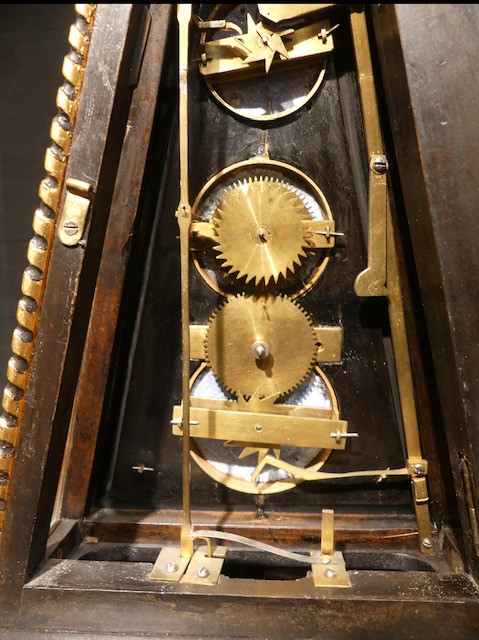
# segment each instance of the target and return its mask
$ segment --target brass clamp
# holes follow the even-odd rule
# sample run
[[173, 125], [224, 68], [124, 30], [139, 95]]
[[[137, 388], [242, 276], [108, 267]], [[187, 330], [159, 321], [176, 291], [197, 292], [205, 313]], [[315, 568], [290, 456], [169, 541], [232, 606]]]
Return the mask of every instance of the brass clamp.
[[67, 246], [75, 246], [79, 244], [83, 234], [93, 194], [93, 189], [92, 185], [86, 182], [70, 178], [66, 182], [66, 196], [63, 208], [58, 225], [58, 237], [61, 243]]

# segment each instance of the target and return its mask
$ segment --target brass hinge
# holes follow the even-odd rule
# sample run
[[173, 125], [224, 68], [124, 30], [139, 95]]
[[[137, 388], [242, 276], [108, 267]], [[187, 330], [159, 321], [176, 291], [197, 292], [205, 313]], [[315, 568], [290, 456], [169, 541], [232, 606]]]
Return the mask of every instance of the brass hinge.
[[71, 178], [66, 181], [66, 187], [67, 191], [65, 200], [58, 227], [58, 237], [61, 243], [67, 246], [75, 246], [79, 244], [83, 234], [88, 213], [93, 194], [93, 187], [89, 183]]

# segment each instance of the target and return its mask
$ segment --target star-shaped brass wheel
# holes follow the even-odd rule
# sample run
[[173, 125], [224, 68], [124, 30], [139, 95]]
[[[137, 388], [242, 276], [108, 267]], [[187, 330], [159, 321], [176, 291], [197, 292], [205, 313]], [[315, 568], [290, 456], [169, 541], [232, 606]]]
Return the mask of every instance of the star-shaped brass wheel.
[[281, 38], [293, 32], [293, 29], [288, 29], [277, 32], [268, 29], [260, 22], [256, 24], [250, 14], [247, 14], [247, 23], [248, 29], [246, 34], [235, 38], [247, 55], [243, 62], [246, 64], [262, 61], [265, 63], [265, 72], [268, 73], [276, 54], [282, 59], [289, 59], [289, 55]]

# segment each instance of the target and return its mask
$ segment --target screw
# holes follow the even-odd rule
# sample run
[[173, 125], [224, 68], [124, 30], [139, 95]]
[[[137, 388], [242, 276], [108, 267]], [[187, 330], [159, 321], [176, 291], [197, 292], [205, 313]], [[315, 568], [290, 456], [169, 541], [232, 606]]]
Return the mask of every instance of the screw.
[[337, 575], [334, 569], [329, 568], [325, 570], [324, 575], [325, 577], [329, 579], [333, 579], [336, 578]]
[[202, 578], [206, 578], [210, 575], [210, 571], [205, 567], [202, 567], [198, 570], [197, 575], [198, 577]]
[[64, 224], [63, 227], [64, 233], [70, 236], [71, 236], [75, 235], [78, 231], [78, 224], [71, 220], [67, 220]]
[[383, 155], [379, 155], [373, 157], [371, 161], [371, 168], [378, 174], [383, 174], [387, 171], [388, 167], [387, 158]]
[[169, 562], [166, 567], [166, 572], [169, 573], [175, 573], [178, 571], [179, 567], [179, 565], [175, 563], [171, 562]]
[[255, 359], [259, 360], [263, 360], [269, 356], [270, 350], [269, 344], [266, 342], [261, 340], [257, 340], [252, 344], [251, 348], [251, 352]]
[[423, 464], [417, 463], [418, 464], [414, 464], [412, 467], [413, 472], [418, 475], [421, 476], [425, 474], [425, 468]]
[[432, 548], [433, 544], [430, 538], [424, 538], [422, 541], [422, 545], [427, 548]]

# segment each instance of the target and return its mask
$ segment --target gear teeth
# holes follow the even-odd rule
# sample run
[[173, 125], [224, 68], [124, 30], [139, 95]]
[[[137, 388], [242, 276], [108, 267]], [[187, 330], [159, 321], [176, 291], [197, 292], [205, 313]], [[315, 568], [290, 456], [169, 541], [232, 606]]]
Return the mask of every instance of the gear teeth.
[[[299, 386], [309, 374], [314, 364], [315, 348], [317, 337], [309, 314], [294, 300], [283, 294], [278, 295], [266, 294], [257, 298], [242, 292], [222, 302], [211, 314], [204, 341], [205, 361], [212, 371], [219, 385], [230, 393], [236, 396], [250, 397], [253, 389], [248, 389], [248, 385], [254, 384], [261, 397], [269, 397], [273, 392], [279, 397], [291, 392]], [[298, 343], [298, 349], [293, 350], [297, 359], [294, 369], [299, 376], [289, 380], [290, 384], [285, 384], [284, 377], [277, 378], [272, 384], [264, 379], [255, 378], [254, 370], [246, 372], [242, 382], [232, 382], [237, 378], [223, 379], [222, 374], [232, 370], [221, 360], [225, 357], [235, 358], [235, 352], [229, 352], [217, 351], [215, 333], [210, 333], [217, 330], [213, 324], [220, 313], [234, 313], [226, 317], [225, 321], [229, 323], [230, 319], [236, 317], [244, 317], [252, 329], [251, 338], [248, 329], [241, 342], [244, 346], [244, 341], [254, 340], [256, 322], [254, 314], [261, 314], [261, 306], [270, 305], [270, 313], [274, 323], [271, 328], [284, 326], [289, 320], [300, 323], [298, 317], [304, 317], [311, 328], [311, 348], [308, 340], [301, 346], [302, 341]], [[279, 371], [283, 371], [285, 354], [277, 351]], [[231, 341], [237, 334], [225, 335], [226, 343], [232, 345]], [[302, 316], [295, 316], [288, 305], [292, 305]], [[222, 373], [218, 374], [216, 368], [221, 361], [225, 369], [220, 369]], [[234, 307], [242, 301], [246, 301], [246, 306]], [[211, 354], [208, 344], [214, 349]]]
[[[294, 275], [311, 253], [313, 241], [302, 222], [311, 216], [311, 204], [296, 187], [280, 177], [254, 174], [236, 180], [223, 190], [221, 198], [213, 215], [213, 219], [216, 235], [214, 250], [218, 253], [216, 257], [229, 277], [239, 280], [245, 279], [245, 284], [254, 283], [255, 287], [276, 285], [282, 279], [287, 280]], [[243, 209], [242, 197], [252, 205], [267, 193], [271, 194], [273, 211], [281, 214], [265, 219], [272, 237], [285, 228], [286, 220], [291, 220], [291, 238], [288, 243], [276, 244], [272, 243], [264, 249], [271, 254], [271, 260], [265, 262], [266, 255], [261, 247], [262, 243], [270, 241], [256, 238], [255, 242], [247, 240], [255, 223]], [[240, 188], [239, 200], [230, 198], [229, 194]], [[241, 235], [235, 235], [238, 228]], [[245, 189], [250, 184], [251, 190]], [[261, 225], [261, 219], [256, 223]]]

